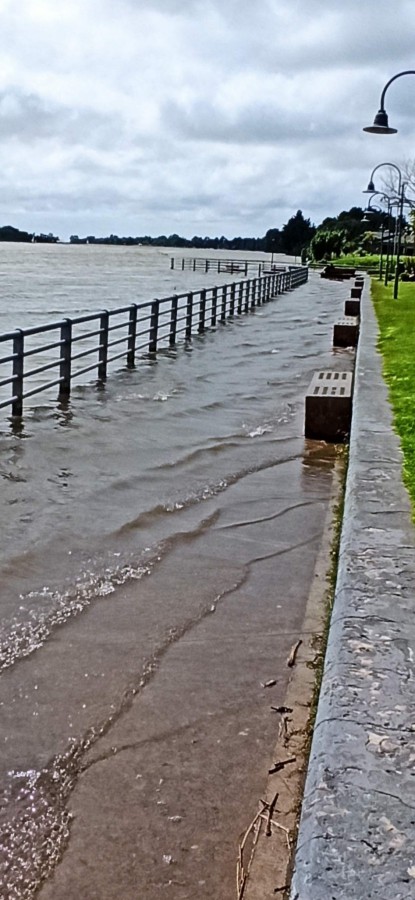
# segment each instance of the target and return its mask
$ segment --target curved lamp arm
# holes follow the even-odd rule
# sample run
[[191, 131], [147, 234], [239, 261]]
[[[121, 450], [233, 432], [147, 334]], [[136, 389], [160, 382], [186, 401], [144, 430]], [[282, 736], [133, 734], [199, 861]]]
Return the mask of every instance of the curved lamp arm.
[[393, 163], [386, 162], [376, 165], [371, 174], [367, 189], [363, 193], [374, 193], [375, 189], [373, 179], [375, 172], [380, 168], [384, 166], [390, 167], [395, 169], [398, 173], [398, 179], [399, 177], [398, 186], [398, 193], [402, 192], [401, 191], [402, 185], [402, 173], [400, 169], [397, 165]]
[[406, 70], [395, 75], [387, 82], [382, 91], [381, 95], [379, 112], [376, 115], [372, 126], [363, 127], [363, 130], [370, 133], [387, 134], [397, 133], [397, 129], [389, 127], [388, 116], [385, 110], [384, 105], [385, 95], [388, 88], [392, 82], [405, 75], [415, 75], [415, 70]]

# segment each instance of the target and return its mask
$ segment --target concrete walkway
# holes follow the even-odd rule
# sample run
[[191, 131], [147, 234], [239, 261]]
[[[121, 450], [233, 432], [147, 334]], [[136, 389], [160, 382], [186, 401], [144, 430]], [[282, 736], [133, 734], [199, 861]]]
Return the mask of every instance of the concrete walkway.
[[321, 693], [305, 791], [290, 900], [401, 900], [415, 897], [415, 702], [414, 679], [415, 612], [415, 532], [411, 523], [409, 499], [401, 480], [402, 456], [398, 440], [392, 428], [392, 416], [381, 372], [381, 359], [376, 350], [377, 326], [367, 284], [362, 298], [363, 312], [357, 361], [349, 467], [337, 586]]

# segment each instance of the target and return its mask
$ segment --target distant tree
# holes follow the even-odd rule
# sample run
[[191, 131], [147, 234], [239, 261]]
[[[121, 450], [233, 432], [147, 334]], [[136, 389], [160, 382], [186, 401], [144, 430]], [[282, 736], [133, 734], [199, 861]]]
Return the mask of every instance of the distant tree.
[[25, 231], [22, 231], [12, 226], [4, 226], [0, 228], [0, 241], [19, 242], [33, 242], [34, 235], [29, 233]]
[[311, 241], [310, 248], [314, 261], [321, 261], [325, 259], [331, 259], [333, 255], [339, 256], [343, 248], [345, 240], [345, 233], [342, 231], [330, 231], [319, 228], [315, 234]]
[[289, 255], [300, 255], [303, 248], [308, 246], [316, 231], [315, 226], [311, 225], [310, 219], [305, 219], [301, 210], [298, 210], [296, 214], [291, 217], [287, 223], [283, 226], [281, 240], [282, 250]]
[[56, 243], [59, 241], [59, 237], [54, 235], [51, 233], [47, 234], [41, 233], [33, 235], [33, 242], [38, 243]]

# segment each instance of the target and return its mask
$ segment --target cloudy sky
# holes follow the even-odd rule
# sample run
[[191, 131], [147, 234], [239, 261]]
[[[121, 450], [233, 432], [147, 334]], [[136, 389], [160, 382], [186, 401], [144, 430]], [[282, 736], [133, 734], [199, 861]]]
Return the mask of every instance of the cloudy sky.
[[373, 120], [384, 83], [400, 70], [415, 68], [415, 0], [107, 0], [0, 0], [0, 224], [59, 234], [63, 240], [71, 234], [108, 234], [263, 235], [269, 227], [280, 227], [299, 207], [314, 223], [364, 201], [361, 192], [373, 167], [384, 160], [398, 163], [415, 156], [415, 77], [402, 77], [389, 88], [385, 102], [391, 124], [400, 130], [394, 137], [363, 134], [362, 127]]

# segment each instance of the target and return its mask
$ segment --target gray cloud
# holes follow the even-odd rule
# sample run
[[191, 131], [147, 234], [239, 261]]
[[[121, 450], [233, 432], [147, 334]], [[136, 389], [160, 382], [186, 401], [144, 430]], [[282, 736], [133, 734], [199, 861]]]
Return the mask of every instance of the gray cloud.
[[279, 226], [299, 207], [315, 221], [362, 201], [361, 191], [373, 166], [386, 157], [398, 162], [411, 155], [415, 134], [413, 114], [415, 79], [402, 79], [388, 91], [387, 110], [399, 133], [388, 141], [365, 134], [360, 130], [374, 118], [383, 85], [394, 73], [413, 66], [414, 0], [351, 0], [347, 3], [300, 0], [186, 0], [98, 0], [73, 0], [65, 5], [48, 0], [2, 0], [2, 76], [0, 98], [0, 208], [2, 221], [30, 229], [55, 230], [63, 237], [71, 233], [201, 232], [264, 233], [268, 227]]
[[259, 99], [257, 103], [250, 103], [240, 109], [230, 110], [221, 110], [211, 100], [195, 101], [187, 109], [182, 105], [170, 101], [166, 103], [162, 110], [164, 123], [182, 139], [213, 142], [223, 142], [235, 144], [273, 144], [286, 141], [293, 142], [301, 141], [305, 143], [328, 138], [335, 132], [338, 138], [347, 132], [347, 123], [339, 117], [334, 127], [333, 121], [319, 122], [312, 109], [309, 114], [303, 112], [295, 114], [279, 109], [277, 105], [265, 104]]
[[28, 94], [16, 88], [0, 91], [0, 127], [3, 142], [12, 139], [31, 145], [35, 142], [53, 139], [59, 139], [65, 144], [73, 146], [80, 142], [104, 148], [110, 143], [115, 147], [119, 142], [123, 128], [121, 118], [115, 115], [107, 116], [97, 111], [90, 111], [59, 105], [33, 93]]

